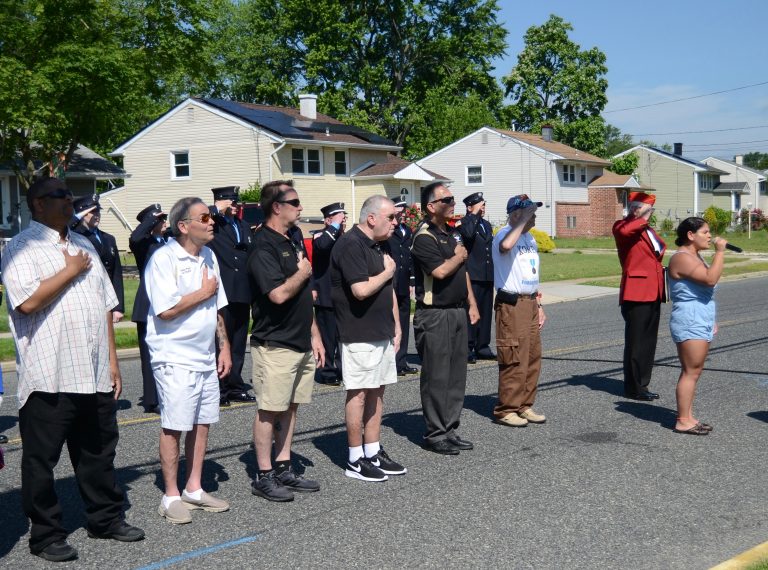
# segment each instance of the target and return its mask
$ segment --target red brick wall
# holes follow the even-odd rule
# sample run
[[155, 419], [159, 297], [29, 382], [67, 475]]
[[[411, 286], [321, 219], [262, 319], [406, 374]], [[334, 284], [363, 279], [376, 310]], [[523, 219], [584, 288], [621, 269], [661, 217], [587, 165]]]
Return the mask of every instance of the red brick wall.
[[[623, 198], [625, 190], [606, 188], [588, 188], [588, 203], [557, 202], [557, 210], [556, 229], [558, 237], [575, 237], [608, 236], [612, 235], [611, 230], [614, 222], [622, 217], [624, 205]], [[576, 216], [576, 227], [572, 229], [567, 228], [567, 216]]]

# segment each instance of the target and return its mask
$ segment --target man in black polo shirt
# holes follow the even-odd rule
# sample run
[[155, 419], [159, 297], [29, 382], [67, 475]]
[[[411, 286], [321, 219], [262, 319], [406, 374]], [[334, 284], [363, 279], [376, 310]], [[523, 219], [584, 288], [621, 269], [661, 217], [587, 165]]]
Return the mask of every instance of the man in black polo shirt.
[[[254, 233], [253, 249], [248, 261], [248, 272], [251, 286], [253, 323], [251, 339], [253, 368], [253, 384], [258, 404], [253, 430], [258, 469], [257, 479], [252, 483], [252, 493], [272, 501], [292, 501], [294, 491], [303, 492], [319, 491], [319, 483], [305, 479], [291, 469], [291, 443], [298, 405], [311, 402], [316, 364], [323, 365], [324, 355], [320, 335], [314, 320], [310, 280], [312, 269], [301, 246], [291, 238], [302, 211], [297, 192], [287, 182], [269, 183], [262, 189], [261, 202], [266, 217], [264, 225]], [[275, 458], [274, 468], [271, 458], [273, 438]]]
[[362, 206], [358, 225], [340, 238], [331, 255], [331, 291], [339, 330], [346, 397], [345, 412], [349, 451], [346, 476], [367, 481], [386, 481], [389, 475], [401, 475], [407, 472], [406, 468], [392, 460], [380, 444], [380, 437], [384, 390], [386, 385], [397, 382], [396, 353], [401, 337], [397, 299], [393, 291], [392, 280], [396, 267], [395, 261], [381, 250], [381, 245], [391, 236], [396, 224], [395, 208], [391, 200], [384, 196], [375, 195], [367, 199]]
[[461, 450], [472, 449], [473, 445], [457, 434], [465, 394], [467, 361], [467, 304], [469, 308], [469, 320], [472, 325], [480, 319], [465, 264], [467, 252], [445, 223], [453, 214], [455, 202], [451, 191], [440, 183], [432, 183], [421, 190], [421, 208], [426, 220], [414, 237], [412, 251], [416, 281], [417, 304], [414, 319], [414, 328], [417, 350], [422, 361], [421, 378], [421, 401], [427, 429], [424, 440], [425, 448], [440, 454], [455, 455]]

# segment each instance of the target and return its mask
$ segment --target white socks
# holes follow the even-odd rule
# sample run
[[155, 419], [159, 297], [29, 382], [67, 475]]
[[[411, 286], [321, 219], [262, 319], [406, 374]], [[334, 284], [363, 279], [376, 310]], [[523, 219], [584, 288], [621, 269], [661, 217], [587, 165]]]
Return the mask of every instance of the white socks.
[[354, 463], [359, 459], [364, 456], [363, 446], [356, 446], [354, 447], [349, 447], [349, 455], [348, 455], [350, 463]]
[[163, 508], [168, 509], [173, 502], [182, 500], [180, 496], [170, 496], [164, 495], [162, 499], [162, 502]]
[[183, 495], [194, 500], [201, 500], [203, 491], [202, 488], [196, 491], [192, 492], [188, 492], [186, 489], [183, 491]]
[[378, 442], [364, 444], [364, 453], [366, 458], [371, 458], [375, 456], [379, 452], [380, 448], [380, 442], [376, 441]]

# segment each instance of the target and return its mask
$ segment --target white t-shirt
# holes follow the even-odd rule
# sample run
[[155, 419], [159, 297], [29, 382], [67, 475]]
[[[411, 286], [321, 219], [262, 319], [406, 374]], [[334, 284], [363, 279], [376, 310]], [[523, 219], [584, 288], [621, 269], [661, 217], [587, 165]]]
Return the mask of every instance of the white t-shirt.
[[532, 294], [537, 292], [539, 287], [539, 258], [537, 245], [534, 237], [529, 233], [524, 233], [509, 251], [502, 254], [499, 250], [499, 245], [512, 228], [506, 224], [496, 235], [493, 241], [492, 254], [494, 266], [494, 287], [508, 292], [522, 294]]
[[[152, 367], [169, 364], [196, 371], [216, 370], [215, 349], [215, 337], [217, 321], [217, 310], [229, 304], [222, 285], [218, 262], [213, 252], [207, 246], [201, 249], [199, 256], [190, 255], [175, 239], [171, 238], [166, 245], [155, 251], [147, 265], [144, 276], [150, 307], [148, 315], [146, 340], [149, 350]], [[217, 294], [187, 311], [170, 320], [162, 320], [156, 316], [175, 306], [183, 296], [201, 289], [204, 266], [208, 268], [208, 277], [215, 275], [219, 282]]]

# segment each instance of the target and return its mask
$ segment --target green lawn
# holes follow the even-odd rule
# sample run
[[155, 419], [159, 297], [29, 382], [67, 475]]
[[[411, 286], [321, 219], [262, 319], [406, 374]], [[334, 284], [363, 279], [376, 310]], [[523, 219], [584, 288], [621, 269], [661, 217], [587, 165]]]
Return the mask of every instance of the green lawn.
[[[761, 252], [768, 252], [768, 232], [764, 230], [752, 232], [752, 239], [748, 239], [748, 234], [740, 232], [728, 233], [723, 235], [728, 242], [741, 248], [748, 252], [760, 253]], [[615, 240], [611, 237], [597, 237], [593, 238], [555, 238], [555, 243], [558, 248], [570, 249], [615, 249]], [[661, 234], [667, 245], [669, 250], [675, 249], [674, 242], [675, 236], [672, 232], [668, 234]]]
[[541, 268], [541, 282], [548, 282], [593, 277], [611, 276], [622, 273], [617, 254], [612, 252], [603, 254], [553, 253], [541, 254], [540, 258]]

